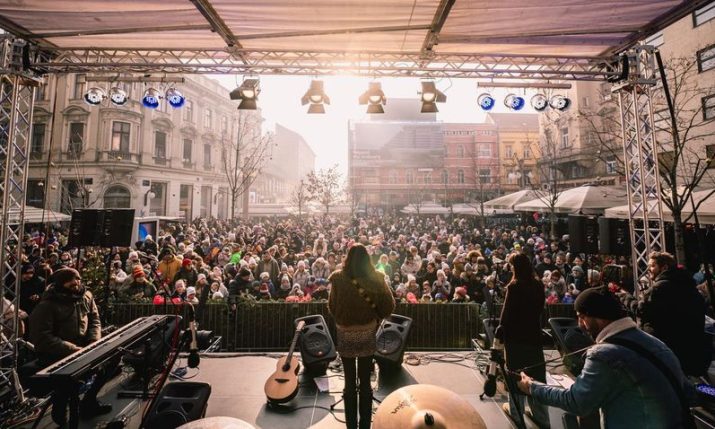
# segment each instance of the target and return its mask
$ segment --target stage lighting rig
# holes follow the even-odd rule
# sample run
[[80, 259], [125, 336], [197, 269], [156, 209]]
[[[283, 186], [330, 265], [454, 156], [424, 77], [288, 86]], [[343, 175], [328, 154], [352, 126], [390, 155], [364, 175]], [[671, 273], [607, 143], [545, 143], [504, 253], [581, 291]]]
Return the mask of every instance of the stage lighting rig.
[[162, 97], [160, 93], [157, 89], [153, 88], [148, 88], [144, 93], [141, 101], [143, 106], [151, 109], [155, 109], [159, 107], [160, 101]]
[[486, 111], [490, 111], [495, 105], [495, 99], [488, 93], [482, 93], [478, 98], [478, 103], [482, 110]]
[[524, 98], [515, 94], [511, 93], [506, 96], [504, 100], [504, 103], [506, 107], [512, 110], [517, 111], [521, 110], [525, 106], [525, 102]]
[[381, 88], [381, 83], [377, 82], [370, 82], [369, 85], [368, 90], [359, 96], [359, 104], [363, 105], [368, 103], [367, 113], [373, 114], [384, 113], [384, 110], [382, 106], [386, 104], [386, 98]]
[[564, 96], [560, 95], [553, 95], [549, 100], [549, 106], [553, 109], [555, 109], [560, 111], [564, 111], [568, 109], [571, 103], [570, 99]]
[[301, 100], [302, 105], [310, 104], [308, 111], [309, 114], [320, 113], [325, 113], [324, 104], [330, 104], [330, 98], [325, 94], [323, 81], [317, 80], [312, 80], [310, 87]]
[[531, 97], [530, 102], [531, 106], [535, 111], [540, 112], [544, 111], [549, 105], [547, 97], [543, 93], [538, 93]]
[[421, 81], [422, 88], [421, 95], [422, 106], [421, 109], [421, 113], [435, 113], [439, 111], [435, 103], [441, 103], [446, 102], [446, 95], [437, 89], [434, 81]]
[[127, 103], [129, 99], [126, 92], [121, 87], [114, 87], [110, 88], [109, 98], [112, 103], [117, 106], [122, 106]]
[[173, 87], [168, 88], [165, 93], [165, 98], [171, 107], [175, 109], [180, 108], [185, 104], [185, 97], [180, 91]]
[[86, 103], [92, 106], [96, 106], [101, 104], [107, 97], [107, 95], [104, 89], [97, 87], [92, 87], [84, 94], [83, 98]]
[[257, 99], [260, 92], [260, 81], [256, 78], [250, 78], [244, 80], [241, 85], [230, 93], [230, 98], [233, 100], [241, 100], [238, 107], [239, 110], [257, 110]]

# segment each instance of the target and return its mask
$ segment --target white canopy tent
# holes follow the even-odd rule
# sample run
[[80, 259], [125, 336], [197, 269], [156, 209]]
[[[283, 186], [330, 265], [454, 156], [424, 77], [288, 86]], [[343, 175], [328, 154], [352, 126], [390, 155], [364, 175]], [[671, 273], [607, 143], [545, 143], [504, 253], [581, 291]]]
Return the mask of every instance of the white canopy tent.
[[[579, 187], [566, 190], [558, 194], [558, 198], [554, 208], [556, 213], [566, 214], [570, 213], [593, 214], [602, 214], [605, 209], [619, 205], [627, 202], [627, 194], [624, 188], [609, 186], [597, 186], [585, 185]], [[545, 211], [549, 210], [548, 202], [550, 196], [546, 196], [518, 204], [514, 206], [514, 211]]]
[[[712, 190], [693, 191], [693, 199], [697, 208], [696, 212], [698, 217], [698, 221], [702, 224], [715, 224], [715, 195]], [[621, 206], [613, 207], [605, 210], [604, 216], [608, 218], [629, 219], [629, 205], [623, 205]], [[692, 204], [687, 204], [684, 208], [682, 215], [683, 220], [690, 218], [688, 222], [694, 222], [694, 218], [690, 216], [692, 215]], [[663, 221], [673, 222], [671, 211], [663, 204]]]
[[[469, 204], [463, 204], [454, 204], [452, 207], [452, 213], [460, 215], [467, 215], [480, 216], [481, 214], [479, 203]], [[484, 216], [507, 214], [511, 214], [514, 212], [509, 209], [504, 209], [491, 207], [487, 207], [485, 202], [484, 209]]]
[[432, 202], [426, 202], [422, 203], [418, 206], [414, 204], [410, 204], [404, 207], [400, 212], [407, 214], [414, 214], [427, 215], [445, 215], [450, 213], [449, 208], [440, 205]]
[[537, 192], [533, 190], [521, 190], [484, 202], [485, 210], [488, 208], [491, 210], [497, 209], [504, 209], [513, 210], [514, 206], [517, 204], [538, 198]]
[[[25, 206], [24, 213], [24, 221], [26, 224], [51, 222], [49, 223], [68, 222], [71, 220], [71, 216], [66, 214], [49, 210], [44, 210], [44, 209], [31, 206]], [[19, 224], [19, 212], [14, 211], [10, 211], [8, 220], [10, 224]]]

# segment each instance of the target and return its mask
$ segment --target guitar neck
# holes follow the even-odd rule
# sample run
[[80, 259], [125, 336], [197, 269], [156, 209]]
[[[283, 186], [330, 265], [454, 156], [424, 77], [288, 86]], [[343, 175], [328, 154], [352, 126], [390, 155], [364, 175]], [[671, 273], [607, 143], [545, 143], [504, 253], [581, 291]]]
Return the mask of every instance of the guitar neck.
[[293, 338], [291, 344], [288, 355], [286, 360], [286, 364], [289, 365], [291, 361], [298, 338], [305, 324], [305, 322], [304, 321], [300, 321], [296, 328], [296, 330]]

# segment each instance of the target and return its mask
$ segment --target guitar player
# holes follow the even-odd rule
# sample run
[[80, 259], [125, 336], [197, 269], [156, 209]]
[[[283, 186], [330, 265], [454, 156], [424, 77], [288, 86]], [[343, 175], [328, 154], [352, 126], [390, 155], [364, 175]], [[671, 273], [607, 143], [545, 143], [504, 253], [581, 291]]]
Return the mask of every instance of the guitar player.
[[[77, 270], [70, 268], [62, 268], [53, 274], [53, 284], [49, 286], [31, 315], [30, 322], [30, 334], [41, 365], [45, 367], [100, 339], [101, 333], [100, 317], [92, 293], [82, 286], [80, 274]], [[79, 403], [79, 412], [82, 417], [87, 418], [111, 412], [112, 406], [97, 401], [97, 395], [102, 386], [113, 376], [119, 363], [117, 359], [111, 360], [99, 370], [93, 383]], [[67, 386], [69, 391], [64, 392], [53, 391], [52, 396], [52, 420], [62, 428], [67, 424], [67, 404], [76, 405], [78, 398], [77, 386]]]

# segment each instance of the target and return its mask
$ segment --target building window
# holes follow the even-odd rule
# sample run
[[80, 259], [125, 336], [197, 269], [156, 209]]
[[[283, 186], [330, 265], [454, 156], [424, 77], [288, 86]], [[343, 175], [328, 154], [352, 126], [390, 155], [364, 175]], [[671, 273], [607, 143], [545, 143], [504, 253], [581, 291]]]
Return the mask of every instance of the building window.
[[513, 152], [513, 148], [510, 144], [509, 146], [505, 146], [505, 158], [512, 158], [514, 154]]
[[572, 146], [569, 140], [569, 129], [567, 128], [562, 128], [561, 131], [561, 147], [564, 148]]
[[706, 159], [710, 161], [709, 162], [708, 168], [715, 168], [715, 144], [711, 144], [713, 145], [707, 145], [705, 146], [706, 152]]
[[698, 68], [699, 72], [704, 72], [715, 68], [715, 44], [708, 47], [697, 52], [697, 56]]
[[527, 144], [525, 144], [523, 148], [523, 157], [524, 159], [528, 159], [531, 158], [531, 151]]
[[715, 94], [702, 98], [703, 116], [704, 120], [709, 120], [715, 118]]
[[583, 96], [581, 102], [582, 100], [582, 107], [589, 107], [590, 103], [590, 97], [588, 96]]
[[228, 129], [228, 119], [226, 116], [222, 116], [221, 119], [221, 130], [223, 134], [227, 133]]
[[645, 45], [649, 45], [657, 48], [658, 47], [662, 46], [664, 43], [663, 31], [660, 31], [650, 36], [645, 39]]
[[211, 162], [211, 145], [209, 144], [204, 144], [204, 167], [207, 171], [212, 169]]
[[458, 170], [457, 173], [457, 182], [460, 184], [464, 184], [465, 182], [465, 178], [464, 171], [462, 170]]
[[464, 157], [464, 147], [460, 145], [461, 146], [457, 146], [457, 157], [462, 158]]
[[75, 76], [73, 89], [72, 94], [72, 99], [79, 99], [83, 98], [85, 92], [85, 88], [86, 78], [84, 74], [77, 74]]
[[693, 23], [695, 27], [699, 26], [715, 17], [715, 3], [712, 2], [698, 9], [693, 12]]
[[81, 155], [83, 148], [84, 127], [85, 123], [70, 123], [69, 132], [69, 141], [68, 150], [70, 159], [79, 159]]
[[398, 179], [398, 173], [395, 171], [391, 171], [388, 177], [388, 182], [391, 184], [396, 184]]
[[193, 141], [190, 139], [184, 139], [183, 142], [183, 160], [184, 164], [190, 164], [192, 159], [192, 149]]
[[413, 184], [414, 182], [414, 176], [412, 172], [410, 171], [409, 170], [406, 174], [406, 182], [409, 184]]
[[490, 183], [491, 179], [491, 173], [490, 169], [480, 169], [479, 172], [479, 182], [483, 184], [487, 184]]
[[31, 142], [30, 155], [31, 159], [41, 159], [44, 148], [45, 132], [46, 124], [42, 123], [35, 123], [32, 127], [32, 138]]
[[447, 184], [449, 179], [448, 178], [448, 174], [447, 170], [443, 170], [441, 174], [441, 183], [446, 184]]
[[41, 84], [36, 88], [35, 95], [35, 101], [43, 101], [47, 99], [47, 84]]
[[131, 204], [131, 196], [130, 192], [126, 187], [119, 185], [114, 185], [109, 187], [106, 191], [104, 195], [104, 208], [130, 208]]
[[158, 131], [155, 134], [155, 149], [154, 153], [155, 161], [158, 164], [165, 165], [167, 157], [166, 144], [166, 133]]
[[200, 215], [202, 217], [206, 217], [211, 215], [212, 197], [212, 186], [201, 186]]
[[193, 186], [189, 185], [181, 184], [180, 189], [179, 210], [183, 212], [184, 217], [188, 220], [192, 219], [193, 215], [192, 206], [193, 208]]
[[62, 180], [61, 187], [62, 185], [62, 193], [61, 198], [60, 211], [67, 214], [71, 214], [72, 210], [84, 207], [83, 200], [83, 193], [80, 189], [80, 183], [76, 180]]
[[614, 160], [609, 160], [605, 162], [606, 166], [606, 174], [616, 174], [616, 161]]
[[117, 121], [113, 123], [112, 130], [111, 151], [125, 154], [129, 154], [129, 148], [131, 125], [130, 123]]
[[40, 179], [28, 179], [27, 183], [26, 192], [26, 205], [40, 208], [44, 208], [44, 182]]
[[159, 182], [151, 182], [150, 192], [154, 193], [154, 198], [150, 199], [149, 204], [149, 211], [151, 215], [158, 216], [164, 216], [166, 212], [166, 192], [167, 184]]
[[431, 184], [432, 182], [432, 174], [431, 172], [427, 172], [424, 174], [424, 178], [423, 183], [427, 184]]
[[492, 156], [492, 149], [490, 144], [480, 144], [478, 148], [478, 157], [483, 158], [488, 158]]
[[183, 119], [188, 122], [192, 122], [194, 121], [193, 116], [193, 102], [189, 100], [186, 100], [184, 105], [182, 109], [184, 113]]
[[212, 128], [212, 110], [207, 108], [205, 111], [204, 122], [204, 127], [208, 129]]

